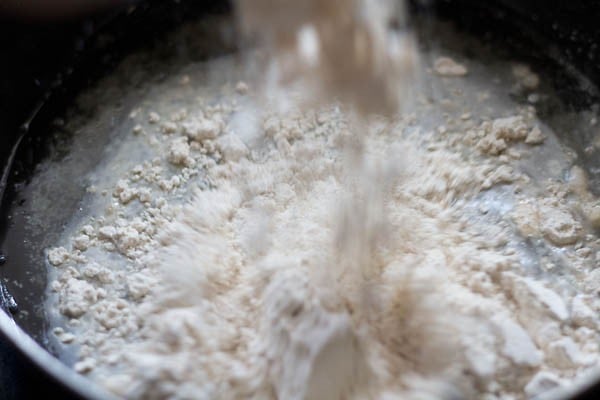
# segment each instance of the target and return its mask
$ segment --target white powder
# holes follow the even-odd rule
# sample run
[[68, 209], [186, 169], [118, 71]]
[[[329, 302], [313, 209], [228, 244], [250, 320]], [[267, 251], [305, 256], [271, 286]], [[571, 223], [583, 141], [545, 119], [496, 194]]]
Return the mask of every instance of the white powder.
[[468, 71], [464, 65], [458, 63], [451, 58], [447, 57], [441, 57], [435, 60], [434, 66], [434, 70], [438, 75], [448, 77], [461, 77], [467, 75]]
[[[411, 397], [413, 380], [442, 381], [468, 396], [475, 396], [504, 374], [518, 372], [519, 380], [501, 384], [502, 391], [515, 394], [541, 391], [536, 373], [546, 358], [557, 376], [593, 363], [596, 355], [582, 353], [581, 344], [569, 338], [569, 312], [560, 295], [532, 278], [524, 277], [519, 261], [505, 248], [477, 234], [486, 225], [461, 218], [465, 208], [454, 201], [469, 202], [482, 188], [518, 178], [497, 173], [498, 168], [484, 159], [474, 165], [462, 159], [447, 141], [421, 131], [420, 139], [438, 146], [435, 150], [414, 144], [414, 138], [403, 133], [403, 121], [383, 124], [379, 129], [387, 134], [367, 136], [364, 176], [350, 176], [341, 166], [345, 154], [338, 145], [351, 137], [342, 112], [330, 110], [320, 124], [310, 113], [284, 117], [275, 115], [265, 118], [265, 126], [279, 126], [275, 134], [289, 145], [282, 151], [275, 141], [259, 152], [249, 153], [236, 135], [229, 133], [217, 139], [225, 160], [217, 165], [203, 162], [213, 189], [197, 191], [193, 200], [168, 223], [158, 199], [144, 220], [119, 220], [83, 240], [87, 246], [115, 245], [108, 247], [135, 259], [138, 271], [123, 276], [125, 287], [100, 284], [97, 276], [106, 269], [65, 277], [58, 286], [61, 313], [71, 318], [90, 317], [77, 331], [77, 342], [88, 350], [75, 368], [126, 397], [186, 397], [189, 392], [196, 398], [377, 398], [388, 391]], [[556, 324], [556, 336], [546, 345], [537, 328], [522, 323], [513, 307], [522, 307], [533, 320]], [[597, 321], [583, 298], [577, 296], [573, 308], [573, 323], [591, 325]], [[67, 262], [66, 250], [58, 248], [48, 253], [52, 263]], [[112, 305], [121, 289], [127, 292], [123, 305]], [[165, 158], [173, 163], [173, 147], [167, 144]], [[109, 294], [101, 301], [97, 292], [106, 285]], [[145, 233], [148, 229], [163, 232], [152, 239]], [[400, 164], [392, 160], [399, 151], [405, 155]], [[74, 238], [74, 249], [82, 242], [81, 235]], [[303, 129], [303, 135], [295, 138], [295, 127]], [[117, 188], [129, 187], [119, 180]]]
[[289, 87], [295, 84], [310, 88], [308, 102], [324, 100], [328, 102], [340, 100], [365, 113], [394, 113], [405, 103], [413, 83], [413, 72], [418, 63], [415, 40], [406, 26], [404, 1], [382, 0], [306, 0], [301, 2], [289, 0], [238, 0], [237, 4], [242, 28], [250, 37], [257, 38], [265, 44], [273, 59], [267, 68], [272, 90], [283, 84]]
[[[553, 144], [529, 108], [512, 110], [512, 115], [478, 119], [475, 111], [456, 110], [454, 116], [428, 130], [414, 125], [432, 110], [425, 104], [418, 114], [393, 119], [373, 118], [360, 124], [349, 112], [334, 106], [313, 110], [257, 113], [253, 83], [238, 82], [237, 78], [187, 109], [160, 109], [132, 114], [133, 139], [156, 151], [110, 183], [104, 213], [85, 221], [63, 246], [48, 250], [48, 261], [56, 267], [52, 303], [65, 318], [65, 327], [54, 329], [56, 339], [76, 351], [74, 369], [126, 398], [220, 399], [338, 399], [530, 398], [555, 387], [567, 386], [597, 363], [600, 277], [590, 274], [600, 243], [575, 205], [597, 201], [584, 185], [539, 181], [520, 168], [520, 162]], [[521, 246], [526, 237], [560, 255], [576, 285], [571, 288], [541, 273], [533, 274]], [[232, 69], [232, 59], [208, 64], [208, 71]], [[555, 258], [539, 257], [540, 268], [550, 270]], [[175, 76], [172, 81], [191, 83], [193, 76]]]

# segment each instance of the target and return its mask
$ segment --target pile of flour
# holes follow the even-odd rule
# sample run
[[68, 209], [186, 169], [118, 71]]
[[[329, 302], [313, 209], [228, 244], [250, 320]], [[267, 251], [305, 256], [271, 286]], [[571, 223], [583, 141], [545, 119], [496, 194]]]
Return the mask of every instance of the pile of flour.
[[[48, 300], [53, 342], [64, 361], [114, 393], [132, 399], [402, 399], [453, 398], [524, 399], [572, 386], [594, 372], [599, 353], [600, 240], [595, 233], [600, 225], [600, 201], [589, 192], [585, 172], [574, 164], [574, 157], [536, 117], [535, 107], [504, 102], [474, 83], [479, 79], [489, 85], [488, 76], [442, 53], [428, 64], [430, 88], [422, 91], [402, 117], [364, 117], [370, 112], [395, 110], [405, 84], [392, 79], [413, 67], [415, 52], [409, 36], [390, 36], [377, 28], [389, 14], [386, 1], [375, 2], [381, 7], [357, 9], [365, 1], [281, 2], [271, 10], [269, 2], [254, 0], [240, 3], [245, 27], [272, 42], [276, 55], [269, 77], [277, 84], [307, 76], [310, 91], [324, 84], [318, 100], [340, 97], [360, 113], [360, 118], [344, 106], [294, 107], [302, 96], [293, 85], [272, 98], [244, 73], [244, 65], [256, 65], [253, 53], [240, 58], [226, 57], [178, 71], [151, 90], [130, 112], [127, 138], [115, 139], [105, 160], [90, 177], [87, 202], [92, 215], [74, 219], [60, 243], [46, 252], [52, 269]], [[514, 65], [509, 78], [520, 91], [535, 97], [541, 80], [528, 66]], [[281, 7], [292, 7], [292, 20], [276, 21]], [[355, 77], [364, 85], [345, 85]]]
[[[55, 341], [64, 347], [65, 361], [114, 393], [129, 398], [213, 399], [218, 398], [293, 399], [530, 398], [559, 387], [568, 387], [592, 372], [598, 362], [599, 260], [600, 241], [593, 232], [598, 226], [598, 200], [588, 190], [584, 171], [573, 166], [567, 180], [557, 178], [572, 159], [558, 160], [557, 171], [526, 169], [558, 145], [529, 106], [514, 108], [512, 114], [489, 117], [453, 108], [448, 99], [421, 102], [414, 112], [390, 119], [373, 117], [362, 122], [339, 106], [277, 112], [275, 106], [260, 108], [254, 85], [231, 79], [242, 74], [232, 57], [206, 63], [199, 77], [182, 72], [157, 89], [161, 103], [142, 102], [130, 115], [131, 137], [114, 152], [125, 154], [124, 169], [111, 159], [99, 167], [89, 193], [100, 211], [75, 223], [60, 245], [47, 251], [53, 269], [49, 300]], [[448, 57], [431, 65], [444, 84], [465, 85], [468, 68]], [[174, 97], [188, 91], [196, 95], [188, 108], [176, 106]], [[443, 121], [426, 121], [438, 106], [443, 110]], [[232, 71], [218, 83], [221, 71]]]

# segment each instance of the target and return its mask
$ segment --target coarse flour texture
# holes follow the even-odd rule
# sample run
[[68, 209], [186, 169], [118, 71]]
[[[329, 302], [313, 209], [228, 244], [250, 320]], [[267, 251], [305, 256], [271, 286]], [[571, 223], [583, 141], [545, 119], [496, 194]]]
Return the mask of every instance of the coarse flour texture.
[[[600, 275], [589, 272], [598, 262], [599, 242], [592, 229], [599, 222], [598, 201], [587, 191], [585, 173], [574, 166], [567, 182], [541, 182], [541, 191], [530, 190], [532, 178], [515, 167], [517, 161], [544, 147], [546, 135], [537, 125], [532, 107], [517, 108], [512, 116], [480, 120], [468, 114], [457, 115], [453, 124], [422, 128], [413, 113], [397, 119], [371, 118], [361, 123], [338, 106], [312, 111], [261, 111], [243, 105], [253, 101], [253, 85], [233, 81], [212, 99], [167, 113], [141, 107], [132, 112], [132, 137], [154, 148], [156, 156], [137, 164], [117, 179], [109, 191], [100, 190], [94, 195], [110, 199], [104, 213], [82, 222], [61, 246], [48, 250], [49, 263], [56, 267], [49, 302], [61, 317], [52, 335], [74, 353], [74, 368], [120, 396], [144, 399], [399, 399], [455, 398], [516, 399], [532, 398], [553, 388], [571, 385], [598, 363], [598, 322]], [[573, 281], [569, 286], [547, 277], [558, 266], [547, 257], [536, 260], [539, 270], [530, 269], [521, 244], [528, 241], [559, 251]], [[435, 70], [449, 79], [465, 79], [466, 68], [444, 58]], [[487, 200], [496, 196], [511, 204], [496, 214]], [[179, 84], [188, 85], [191, 78], [184, 75]]]

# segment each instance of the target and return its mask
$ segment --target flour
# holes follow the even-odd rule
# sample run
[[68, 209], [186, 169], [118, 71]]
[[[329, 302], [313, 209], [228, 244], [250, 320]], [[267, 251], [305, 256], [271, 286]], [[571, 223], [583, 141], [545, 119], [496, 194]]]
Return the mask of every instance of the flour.
[[65, 248], [61, 247], [57, 247], [57, 248], [50, 249], [48, 253], [48, 259], [50, 263], [54, 266], [59, 266], [66, 262], [69, 258], [69, 253]]
[[540, 84], [540, 80], [539, 76], [530, 69], [529, 66], [521, 64], [515, 64], [512, 69], [513, 75], [518, 79], [518, 84], [527, 90], [534, 90], [538, 88]]
[[[254, 81], [244, 79], [233, 57], [206, 63], [199, 74], [184, 70], [157, 89], [157, 99], [139, 105], [129, 120], [132, 143], [147, 151], [142, 160], [128, 160], [126, 171], [115, 176], [112, 163], [95, 171], [112, 177], [91, 196], [104, 206], [90, 217], [84, 217], [57, 247], [48, 250], [48, 260], [54, 270], [49, 305], [63, 316], [53, 329], [55, 339], [75, 354], [73, 369], [125, 398], [220, 399], [424, 399], [446, 398], [526, 399], [571, 384], [598, 364], [598, 322], [600, 277], [595, 269], [600, 243], [579, 205], [598, 202], [586, 186], [585, 172], [573, 169], [571, 183], [557, 179], [543, 179], [524, 168], [535, 153], [557, 144], [550, 130], [542, 126], [531, 107], [512, 107], [487, 115], [479, 109], [460, 109], [457, 94], [450, 103], [437, 99], [399, 117], [358, 119], [350, 110], [335, 104], [312, 109], [290, 107], [284, 114], [259, 92]], [[453, 61], [455, 79], [438, 78], [466, 88], [474, 71]], [[539, 270], [532, 270], [524, 242], [530, 241], [547, 251], [534, 258]], [[184, 107], [169, 97], [195, 83], [194, 95]], [[544, 272], [561, 268], [572, 286]], [[433, 123], [426, 118], [438, 112], [442, 117]]]
[[458, 63], [451, 58], [447, 57], [441, 57], [436, 59], [433, 67], [435, 72], [440, 76], [453, 77], [461, 77], [467, 75], [468, 71], [466, 67]]
[[273, 59], [268, 67], [271, 92], [282, 84], [289, 86], [299, 85], [311, 87], [305, 94], [305, 101], [312, 103], [328, 102], [341, 100], [364, 113], [384, 113], [393, 114], [406, 103], [405, 97], [410, 93], [418, 60], [414, 38], [406, 26], [404, 2], [385, 0], [368, 1], [362, 0], [314, 0], [299, 2], [286, 0], [274, 2], [269, 0], [239, 0], [238, 5], [242, 30], [266, 45]]

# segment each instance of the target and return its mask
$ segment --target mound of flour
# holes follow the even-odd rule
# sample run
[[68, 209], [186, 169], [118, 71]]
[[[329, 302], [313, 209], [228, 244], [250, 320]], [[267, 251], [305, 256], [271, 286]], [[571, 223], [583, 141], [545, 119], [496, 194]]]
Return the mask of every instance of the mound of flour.
[[[178, 108], [158, 112], [142, 106], [131, 113], [133, 146], [147, 146], [151, 155], [115, 177], [108, 162], [109, 182], [89, 189], [105, 210], [78, 224], [59, 247], [48, 250], [49, 264], [56, 266], [49, 304], [55, 315], [54, 339], [71, 351], [74, 368], [115, 393], [128, 398], [224, 399], [241, 398], [319, 399], [474, 398], [528, 398], [577, 381], [598, 363], [598, 279], [590, 272], [598, 262], [599, 239], [592, 234], [595, 200], [587, 189], [583, 171], [573, 168], [570, 182], [540, 181], [540, 188], [518, 163], [548, 146], [531, 108], [518, 109], [512, 116], [480, 120], [461, 112], [430, 130], [415, 124], [417, 113], [396, 119], [373, 118], [362, 124], [337, 106], [313, 111], [257, 112], [251, 85], [233, 81], [188, 109]], [[531, 270], [530, 254], [522, 247], [526, 240], [554, 251], [536, 261], [540, 271]], [[544, 274], [565, 267], [575, 283], [566, 286]], [[181, 77], [179, 92], [189, 84], [189, 76]], [[223, 61], [209, 68], [222, 69], [232, 61]], [[561, 267], [552, 255], [560, 254]], [[160, 92], [169, 104], [168, 92]]]
[[[230, 79], [242, 75], [233, 57], [210, 62], [190, 76], [181, 71], [160, 84], [130, 112], [131, 136], [118, 143], [92, 178], [89, 200], [93, 214], [66, 230], [62, 245], [48, 250], [48, 261], [54, 267], [48, 303], [55, 341], [68, 364], [121, 397], [142, 399], [324, 399], [531, 398], [578, 381], [598, 363], [598, 321], [600, 278], [595, 274], [600, 243], [593, 230], [598, 224], [598, 200], [589, 192], [584, 171], [573, 167], [567, 181], [557, 179], [567, 162], [556, 142], [539, 125], [533, 107], [487, 107], [495, 112], [482, 112], [488, 93], [477, 93], [477, 100], [466, 101], [470, 66], [443, 55], [431, 64], [431, 79], [445, 98], [419, 95], [415, 112], [396, 118], [364, 118], [372, 110], [393, 115], [405, 93], [417, 55], [410, 35], [386, 29], [403, 16], [391, 10], [392, 2], [339, 1], [273, 2], [254, 0], [239, 3], [244, 26], [272, 46], [273, 56], [266, 78], [273, 86], [299, 80], [320, 103], [338, 97], [354, 107], [362, 117], [336, 106], [297, 110], [286, 97], [264, 100], [252, 84]], [[536, 90], [540, 79], [526, 66], [516, 66], [512, 72], [522, 91]], [[557, 167], [539, 168], [555, 156]], [[282, 94], [294, 98], [292, 84]]]

